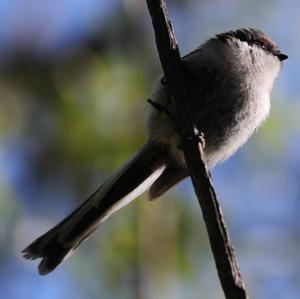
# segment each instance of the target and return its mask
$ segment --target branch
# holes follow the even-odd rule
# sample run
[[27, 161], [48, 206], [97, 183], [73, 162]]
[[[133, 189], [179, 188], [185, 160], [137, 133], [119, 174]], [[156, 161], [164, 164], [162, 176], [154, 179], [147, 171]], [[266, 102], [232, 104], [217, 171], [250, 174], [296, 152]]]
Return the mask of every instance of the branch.
[[217, 200], [216, 194], [213, 187], [210, 174], [204, 162], [205, 159], [202, 146], [191, 122], [191, 108], [189, 105], [188, 94], [182, 69], [181, 59], [176, 39], [170, 22], [167, 15], [167, 9], [164, 0], [146, 0], [151, 17], [155, 33], [156, 43], [162, 67], [165, 75], [167, 86], [170, 91], [175, 109], [175, 114], [178, 121], [176, 125], [179, 129], [186, 162], [199, 203], [201, 207], [218, 273], [226, 299], [248, 299], [243, 280], [240, 273], [234, 251], [230, 241], [220, 206]]

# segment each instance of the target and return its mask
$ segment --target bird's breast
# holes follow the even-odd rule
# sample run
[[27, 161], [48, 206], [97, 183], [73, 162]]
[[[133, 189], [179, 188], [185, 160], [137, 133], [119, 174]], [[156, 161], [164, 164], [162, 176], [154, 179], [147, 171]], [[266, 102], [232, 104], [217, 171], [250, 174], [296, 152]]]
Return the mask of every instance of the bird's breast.
[[199, 130], [203, 126], [206, 143], [205, 154], [206, 152], [207, 163], [212, 166], [227, 159], [239, 149], [259, 127], [269, 114], [270, 106], [269, 94], [250, 88], [248, 88], [239, 94], [228, 94], [218, 100], [226, 102], [228, 103], [211, 108], [210, 115], [205, 117], [204, 116], [205, 122], [201, 119], [199, 125], [200, 125]]

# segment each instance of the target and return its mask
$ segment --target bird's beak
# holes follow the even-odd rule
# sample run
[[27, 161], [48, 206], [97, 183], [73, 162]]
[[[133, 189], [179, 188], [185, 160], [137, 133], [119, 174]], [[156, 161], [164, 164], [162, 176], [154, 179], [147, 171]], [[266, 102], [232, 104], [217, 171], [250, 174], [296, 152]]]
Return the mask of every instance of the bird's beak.
[[280, 61], [286, 60], [288, 57], [288, 56], [278, 51], [278, 53], [274, 54], [277, 56]]

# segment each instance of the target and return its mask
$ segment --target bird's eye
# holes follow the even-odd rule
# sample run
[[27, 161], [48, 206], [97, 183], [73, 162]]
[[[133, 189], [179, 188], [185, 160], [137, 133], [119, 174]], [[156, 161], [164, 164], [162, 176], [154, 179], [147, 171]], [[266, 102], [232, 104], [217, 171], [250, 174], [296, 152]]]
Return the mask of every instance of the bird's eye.
[[268, 50], [268, 45], [267, 47], [266, 43], [262, 42], [259, 42], [258, 45], [264, 50]]
[[261, 45], [262, 49], [267, 50], [267, 46], [264, 44]]

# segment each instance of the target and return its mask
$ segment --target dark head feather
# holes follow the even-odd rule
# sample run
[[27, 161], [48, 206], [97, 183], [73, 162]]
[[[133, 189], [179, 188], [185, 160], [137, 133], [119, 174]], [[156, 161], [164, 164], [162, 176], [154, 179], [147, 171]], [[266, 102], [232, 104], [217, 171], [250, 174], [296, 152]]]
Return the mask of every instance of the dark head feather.
[[225, 43], [235, 38], [241, 41], [246, 42], [250, 45], [255, 45], [263, 49], [272, 53], [276, 53], [278, 51], [276, 45], [268, 35], [259, 30], [251, 28], [247, 29], [240, 29], [233, 31], [228, 31], [224, 33], [219, 34], [215, 37]]

